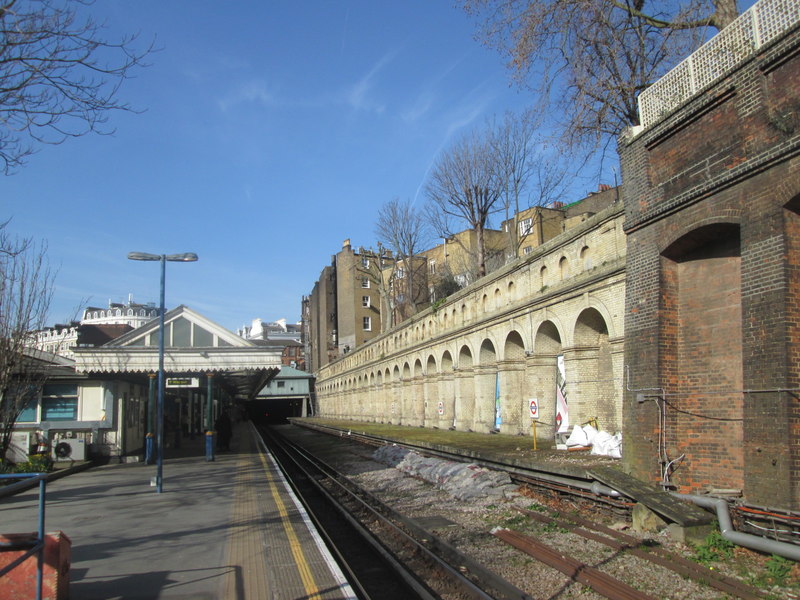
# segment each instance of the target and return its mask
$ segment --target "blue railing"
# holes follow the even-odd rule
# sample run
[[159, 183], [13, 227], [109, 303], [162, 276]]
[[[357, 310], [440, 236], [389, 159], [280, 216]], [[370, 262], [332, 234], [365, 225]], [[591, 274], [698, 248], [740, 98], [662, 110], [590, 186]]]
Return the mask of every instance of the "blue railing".
[[14, 494], [18, 487], [20, 490], [29, 488], [32, 483], [39, 482], [38, 531], [35, 539], [22, 542], [0, 543], [0, 552], [27, 549], [26, 552], [4, 567], [0, 568], [0, 578], [37, 553], [36, 600], [42, 600], [42, 594], [45, 538], [45, 510], [47, 473], [19, 473], [17, 474], [0, 474], [0, 480], [19, 479], [24, 480], [17, 483], [9, 485], [3, 488], [4, 494]]

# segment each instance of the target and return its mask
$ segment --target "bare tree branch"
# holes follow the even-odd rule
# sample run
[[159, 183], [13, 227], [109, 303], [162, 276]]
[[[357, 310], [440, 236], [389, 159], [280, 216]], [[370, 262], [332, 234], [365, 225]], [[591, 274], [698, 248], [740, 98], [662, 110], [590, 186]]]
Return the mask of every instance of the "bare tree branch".
[[53, 276], [46, 259], [46, 246], [36, 244], [30, 239], [15, 239], [10, 236], [5, 223], [0, 226], [0, 463], [4, 462], [11, 439], [11, 433], [18, 417], [29, 401], [36, 398], [46, 375], [44, 362], [36, 357], [36, 352], [26, 350], [31, 332], [43, 328], [47, 315], [52, 294]]
[[102, 38], [103, 26], [88, 18], [82, 21], [78, 15], [79, 6], [92, 4], [94, 0], [6, 0], [0, 4], [0, 164], [5, 175], [22, 165], [33, 152], [37, 144], [59, 144], [69, 138], [92, 133], [110, 134], [114, 130], [105, 128], [111, 111], [133, 111], [130, 106], [118, 99], [118, 93], [123, 83], [153, 50], [152, 44], [140, 51], [135, 49], [137, 36], [130, 36], [114, 43]]
[[558, 115], [563, 141], [573, 148], [581, 148], [590, 152], [606, 146], [608, 138], [616, 138], [625, 127], [638, 124], [637, 95], [703, 42], [709, 28], [722, 28], [737, 16], [736, 0], [695, 0], [660, 2], [639, 0], [461, 0], [460, 4], [481, 23], [478, 38], [505, 56], [516, 82], [537, 92], [543, 105], [551, 108]]
[[391, 271], [389, 275], [391, 308], [397, 315], [397, 323], [417, 313], [420, 308], [428, 303], [428, 297], [425, 273], [426, 261], [419, 257], [419, 253], [430, 241], [430, 228], [423, 212], [415, 209], [412, 202], [395, 198], [381, 206], [376, 225], [376, 235], [379, 242], [394, 253], [395, 260], [391, 264]]

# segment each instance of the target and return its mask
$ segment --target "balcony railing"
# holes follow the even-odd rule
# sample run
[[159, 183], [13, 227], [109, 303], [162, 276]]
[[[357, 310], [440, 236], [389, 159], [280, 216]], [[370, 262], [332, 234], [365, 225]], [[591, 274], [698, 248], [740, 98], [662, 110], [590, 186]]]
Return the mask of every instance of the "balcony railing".
[[641, 93], [638, 99], [640, 123], [643, 129], [653, 125], [697, 93], [732, 71], [742, 62], [800, 21], [800, 0], [760, 0], [686, 59]]

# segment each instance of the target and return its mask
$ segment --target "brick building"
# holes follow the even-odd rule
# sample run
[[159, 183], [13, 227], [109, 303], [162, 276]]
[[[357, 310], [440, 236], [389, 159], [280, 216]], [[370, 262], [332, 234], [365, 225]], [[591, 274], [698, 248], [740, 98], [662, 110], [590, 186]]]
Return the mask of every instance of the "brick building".
[[[758, 22], [746, 15], [691, 57], [692, 65], [682, 64], [653, 87], [650, 96], [640, 98], [643, 126], [626, 133], [620, 140], [627, 241], [627, 278], [625, 332], [626, 385], [623, 456], [627, 469], [638, 477], [689, 491], [730, 490], [752, 504], [800, 509], [800, 380], [800, 157], [800, 28], [765, 30], [764, 21], [784, 18], [763, 2]], [[718, 77], [693, 83], [699, 92], [681, 99], [680, 90], [691, 89], [689, 77]], [[748, 41], [737, 56], [737, 39], [762, 41], [756, 52]], [[733, 55], [734, 65], [719, 64]]]

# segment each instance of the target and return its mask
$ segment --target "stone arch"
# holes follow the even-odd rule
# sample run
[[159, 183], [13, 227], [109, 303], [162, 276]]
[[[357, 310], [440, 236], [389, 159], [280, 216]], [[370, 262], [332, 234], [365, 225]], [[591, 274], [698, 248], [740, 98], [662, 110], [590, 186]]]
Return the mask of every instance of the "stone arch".
[[[668, 245], [661, 254], [661, 306], [659, 324], [659, 385], [671, 395], [666, 418], [667, 445], [674, 449], [675, 455], [685, 454], [691, 470], [676, 472], [675, 482], [689, 489], [697, 489], [699, 481], [715, 481], [717, 485], [738, 489], [744, 488], [743, 422], [744, 402], [742, 394], [733, 390], [742, 390], [744, 382], [744, 353], [742, 291], [742, 256], [739, 225], [730, 222], [705, 224], [685, 234]], [[717, 466], [718, 455], [726, 456], [727, 466], [722, 473]], [[698, 418], [694, 415], [713, 415], [713, 418]]]
[[454, 373], [453, 369], [454, 363], [452, 356], [447, 349], [442, 353], [439, 363], [439, 384], [438, 388], [439, 396], [439, 400], [442, 404], [442, 410], [438, 415], [438, 426], [442, 429], [447, 429], [456, 426], [456, 391], [454, 381]]
[[455, 417], [456, 429], [464, 431], [470, 430], [472, 426], [474, 411], [474, 402], [475, 394], [473, 376], [473, 355], [471, 350], [468, 345], [464, 344], [460, 348], [458, 352], [458, 365], [455, 380]]
[[526, 434], [530, 427], [530, 419], [526, 418], [528, 404], [525, 387], [525, 348], [522, 336], [517, 330], [511, 330], [506, 336], [503, 348], [503, 359], [498, 366], [498, 376], [500, 396], [501, 424], [501, 432], [512, 435]]
[[438, 413], [438, 403], [440, 400], [439, 387], [441, 378], [437, 370], [436, 361], [433, 355], [429, 354], [425, 360], [422, 388], [424, 400], [423, 426], [428, 427], [434, 427], [438, 425], [439, 416]]
[[513, 303], [516, 299], [516, 289], [514, 281], [509, 281], [507, 285], [507, 303]]
[[521, 334], [517, 330], [512, 330], [507, 334], [504, 345], [503, 360], [524, 360], [525, 356], [525, 345]]
[[494, 303], [493, 307], [495, 310], [501, 307], [503, 302], [502, 295], [502, 293], [500, 287], [497, 287], [494, 292]]
[[401, 376], [400, 393], [401, 400], [399, 404], [400, 408], [400, 424], [407, 425], [411, 424], [413, 420], [413, 391], [412, 372], [411, 367], [407, 361], [403, 365]]
[[543, 264], [539, 270], [539, 280], [540, 288], [546, 288], [549, 282], [549, 276], [547, 267]]
[[560, 281], [566, 280], [569, 276], [569, 262], [566, 256], [562, 256], [559, 260], [558, 265], [558, 276]]
[[531, 397], [539, 400], [540, 425], [537, 429], [537, 435], [545, 439], [553, 439], [557, 431], [556, 422], [557, 377], [559, 357], [563, 355], [563, 338], [558, 323], [552, 320], [545, 320], [538, 325], [534, 331], [533, 345], [534, 355], [528, 362], [527, 377], [527, 387]]
[[618, 393], [619, 385], [610, 342], [608, 322], [596, 308], [590, 307], [581, 311], [576, 320], [573, 335], [573, 347], [567, 367], [572, 376], [574, 384], [571, 389], [570, 404], [571, 423], [584, 423], [596, 417], [599, 428], [612, 432], [622, 430], [621, 399]]
[[475, 405], [472, 430], [487, 433], [495, 428], [500, 419], [497, 391], [498, 384], [497, 353], [495, 345], [490, 338], [485, 338], [480, 345], [479, 354], [479, 363], [474, 376], [475, 398]]
[[406, 385], [406, 389], [410, 389], [411, 393], [409, 400], [410, 410], [410, 416], [408, 424], [415, 426], [422, 426], [424, 422], [425, 409], [424, 376], [422, 361], [417, 357], [413, 364], [412, 373], [413, 381]]
[[588, 245], [583, 245], [580, 251], [580, 257], [581, 263], [583, 270], [587, 271], [593, 269], [593, 254], [591, 250]]
[[386, 416], [389, 423], [399, 423], [401, 411], [401, 392], [402, 388], [401, 377], [401, 373], [399, 365], [395, 364], [392, 370], [392, 379], [389, 411]]

